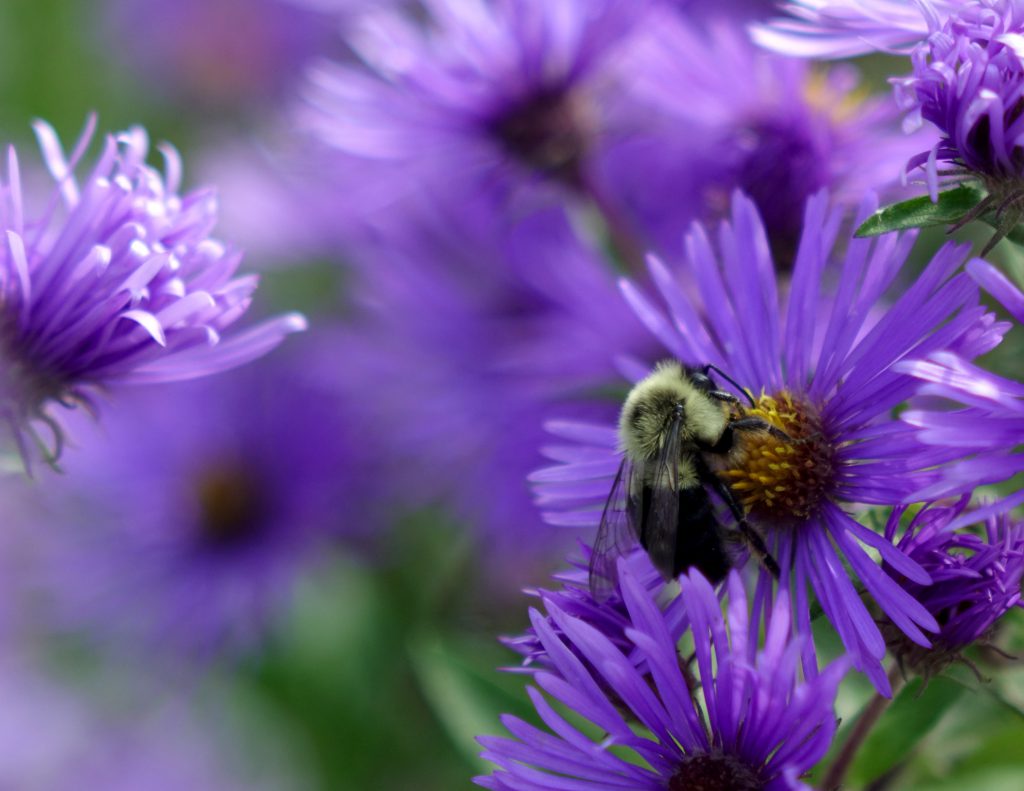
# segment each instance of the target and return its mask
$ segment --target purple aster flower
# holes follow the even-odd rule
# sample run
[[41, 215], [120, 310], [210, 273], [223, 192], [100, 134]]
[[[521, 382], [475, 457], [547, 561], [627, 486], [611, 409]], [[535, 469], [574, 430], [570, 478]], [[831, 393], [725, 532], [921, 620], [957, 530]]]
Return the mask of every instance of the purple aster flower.
[[[968, 661], [960, 653], [972, 644], [985, 639], [999, 619], [1013, 608], [1022, 606], [1021, 582], [1024, 577], [1024, 525], [1006, 514], [1007, 509], [1024, 499], [1020, 494], [1011, 501], [996, 503], [975, 511], [966, 508], [968, 495], [951, 505], [930, 505], [913, 514], [896, 545], [930, 574], [932, 584], [922, 585], [893, 573], [899, 584], [934, 615], [941, 628], [928, 648], [909, 643], [898, 629], [885, 629], [891, 649], [904, 669], [909, 669], [927, 678], [937, 674], [954, 661]], [[886, 524], [885, 536], [896, 542], [906, 507], [895, 508]], [[975, 531], [963, 530], [966, 526], [975, 526]]]
[[[619, 568], [622, 591], [631, 623], [625, 634], [651, 673], [643, 675], [625, 651], [598, 629], [546, 600], [547, 618], [531, 610], [532, 623], [557, 672], [537, 672], [533, 679], [546, 694], [607, 734], [597, 742], [569, 723], [536, 688], [528, 693], [550, 733], [507, 715], [502, 721], [514, 738], [481, 737], [482, 756], [500, 767], [493, 775], [475, 778], [476, 784], [493, 789], [715, 789], [742, 791], [810, 788], [799, 780], [826, 752], [837, 728], [833, 705], [837, 687], [847, 667], [843, 659], [802, 683], [798, 680], [801, 638], [792, 636], [787, 593], [783, 591], [766, 622], [764, 644], [758, 649], [757, 624], [750, 619], [746, 594], [737, 574], [729, 576], [728, 619], [724, 618], [715, 591], [698, 572], [681, 578], [681, 597], [692, 625], [696, 663], [694, 675], [681, 664], [675, 636], [647, 590], [623, 563]], [[640, 736], [629, 723], [638, 720], [649, 733]], [[623, 758], [626, 749], [641, 761]]]
[[[991, 195], [976, 209], [979, 214], [989, 207], [1002, 211], [1013, 208], [1010, 214], [1016, 222], [1018, 204], [1024, 200], [1020, 184], [1024, 162], [1024, 148], [1020, 144], [1021, 128], [1016, 107], [1024, 93], [1024, 61], [1021, 56], [1024, 27], [1024, 9], [1010, 0], [967, 2], [912, 52], [913, 74], [895, 81], [898, 101], [912, 113], [911, 122], [922, 118], [934, 124], [943, 136], [933, 148], [914, 157], [907, 167], [924, 166], [930, 191], [935, 200], [940, 176], [980, 178]], [[939, 172], [939, 163], [953, 165], [950, 170]]]
[[[166, 175], [146, 164], [148, 141], [141, 127], [104, 139], [99, 158], [83, 180], [74, 173], [92, 138], [96, 118], [91, 117], [69, 157], [65, 157], [54, 131], [42, 121], [34, 124], [42, 152], [57, 187], [39, 212], [32, 209], [38, 202], [22, 192], [18, 155], [10, 148], [0, 217], [6, 233], [0, 265], [0, 423], [11, 433], [27, 460], [30, 436], [51, 461], [61, 453], [61, 429], [49, 410], [57, 405], [93, 404], [92, 391], [118, 384], [160, 382], [200, 377], [248, 362], [276, 346], [287, 333], [305, 328], [305, 320], [297, 314], [285, 315], [232, 335], [224, 334], [248, 308], [258, 279], [234, 276], [242, 254], [209, 236], [217, 217], [216, 201], [210, 189], [179, 195], [182, 163], [172, 147], [162, 146]], [[40, 424], [53, 433], [49, 441], [39, 437]]]
[[[389, 183], [395, 195], [424, 191], [433, 201], [444, 196], [458, 203], [488, 195], [499, 200], [534, 195], [529, 187], [553, 182], [588, 195], [598, 189], [595, 162], [609, 140], [643, 125], [617, 70], [620, 50], [646, 12], [647, 1], [621, 0], [427, 0], [425, 21], [397, 9], [364, 16], [346, 40], [362, 60], [361, 64], [326, 63], [312, 74], [302, 123], [332, 151], [342, 155], [337, 169], [345, 192], [384, 189], [380, 182]], [[373, 179], [347, 177], [352, 162], [380, 163]]]
[[[859, 75], [851, 65], [816, 71], [807, 63], [758, 50], [734, 24], [699, 24], [673, 13], [643, 27], [643, 47], [637, 46], [632, 69], [636, 94], [656, 108], [655, 133], [621, 147], [609, 157], [615, 191], [629, 196], [626, 206], [633, 212], [632, 220], [668, 251], [677, 250], [679, 229], [694, 220], [714, 223], [728, 215], [731, 193], [739, 188], [757, 204], [779, 264], [784, 266], [796, 252], [806, 200], [820, 189], [828, 189], [836, 200], [856, 205], [867, 191], [895, 187], [902, 165], [928, 142], [902, 135], [897, 125], [899, 110], [890, 97], [868, 97], [859, 85]], [[636, 168], [640, 154], [632, 149], [655, 145], [659, 150], [657, 168]]]
[[[881, 691], [890, 689], [881, 665], [885, 643], [844, 566], [913, 642], [929, 644], [922, 630], [938, 630], [934, 617], [873, 561], [864, 546], [877, 551], [889, 566], [919, 584], [928, 584], [928, 573], [878, 534], [858, 522], [849, 511], [859, 506], [893, 506], [938, 477], [934, 468], [959, 456], [959, 449], [922, 443], [913, 427], [891, 417], [891, 410], [915, 394], [922, 383], [893, 366], [909, 356], [951, 349], [970, 359], [996, 346], [1004, 330], [979, 303], [976, 285], [958, 270], [968, 249], [949, 243], [938, 252], [913, 284], [901, 289], [896, 284], [914, 236], [890, 234], [876, 241], [845, 239], [835, 256], [842, 212], [830, 209], [823, 193], [809, 202], [791, 283], [785, 296], [779, 294], [762, 224], [750, 200], [735, 196], [731, 224], [722, 224], [716, 254], [699, 224], [687, 236], [688, 269], [673, 272], [656, 259], [650, 261], [651, 276], [667, 308], [667, 315], [628, 280], [621, 287], [637, 314], [676, 358], [690, 365], [715, 364], [756, 396], [757, 407], [747, 413], [766, 419], [799, 441], [781, 444], [767, 433], [745, 435], [739, 454], [717, 474], [731, 486], [782, 568], [782, 586], [792, 587], [795, 616], [801, 629], [809, 629], [809, 586], [841, 637], [856, 667], [868, 674]], [[621, 459], [614, 427], [562, 422], [552, 429], [571, 442], [552, 455], [560, 464], [533, 474], [539, 498], [553, 523], [597, 527]], [[636, 380], [647, 374], [648, 366], [636, 363], [629, 370]]]
[[14, 498], [32, 498], [14, 512], [28, 529], [43, 522], [49, 529], [35, 543], [36, 567], [27, 576], [37, 602], [46, 605], [36, 621], [58, 631], [87, 630], [110, 637], [123, 648], [146, 650], [169, 659], [205, 659], [218, 652], [243, 652], [270, 630], [287, 604], [296, 581], [336, 538], [363, 539], [373, 527], [374, 480], [362, 462], [363, 439], [334, 389], [336, 351], [333, 345], [309, 346], [308, 341], [231, 376], [183, 385], [171, 393], [166, 390], [138, 391], [101, 425], [83, 419], [74, 434], [103, 433], [67, 449], [67, 474], [30, 493], [19, 478], [6, 493], [9, 522]]

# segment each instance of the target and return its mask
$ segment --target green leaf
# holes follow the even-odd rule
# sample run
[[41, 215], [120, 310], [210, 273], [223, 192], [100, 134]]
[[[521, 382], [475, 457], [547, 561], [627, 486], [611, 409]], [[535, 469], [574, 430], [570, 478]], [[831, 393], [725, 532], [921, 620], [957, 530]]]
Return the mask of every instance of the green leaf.
[[956, 188], [940, 193], [937, 202], [933, 203], [928, 195], [922, 196], [881, 208], [868, 218], [855, 232], [855, 236], [859, 238], [871, 237], [890, 232], [895, 231], [954, 223], [965, 215], [986, 197], [986, 191], [979, 186], [971, 184], [962, 184]]
[[536, 717], [524, 689], [527, 679], [522, 676], [502, 674], [490, 664], [486, 669], [480, 667], [478, 658], [482, 652], [479, 645], [460, 645], [454, 641], [446, 641], [437, 635], [425, 635], [410, 644], [409, 656], [422, 693], [436, 716], [464, 757], [480, 770], [489, 770], [489, 765], [477, 757], [481, 747], [474, 741], [478, 735], [503, 733], [498, 718], [504, 713], [510, 713], [535, 722]]
[[[244, 680], [278, 710], [308, 755], [305, 763], [318, 780], [314, 787], [326, 789], [450, 789], [468, 786], [467, 775], [481, 767], [468, 762], [427, 704], [406, 652], [407, 643], [422, 630], [429, 633], [436, 625], [419, 622], [421, 614], [411, 614], [408, 598], [400, 600], [395, 591], [407, 583], [394, 571], [389, 576], [359, 558], [325, 553], [322, 566], [311, 572], [298, 588], [292, 609], [271, 642], [244, 667]], [[500, 676], [493, 668], [509, 657], [489, 632], [468, 655], [479, 658], [491, 675]]]
[[960, 774], [956, 776], [932, 783], [920, 784], [916, 783], [913, 787], [916, 791], [963, 791], [963, 789], [985, 789], [985, 791], [1019, 791], [1024, 785], [1024, 767], [1011, 767], [984, 768], [968, 774]]
[[[912, 682], [900, 692], [859, 751], [848, 776], [848, 788], [862, 788], [906, 760], [913, 752], [916, 746], [941, 720], [943, 714], [955, 704], [966, 691], [964, 687], [940, 676], [932, 680], [922, 693], [920, 679]], [[836, 744], [842, 744], [847, 734], [841, 733]]]

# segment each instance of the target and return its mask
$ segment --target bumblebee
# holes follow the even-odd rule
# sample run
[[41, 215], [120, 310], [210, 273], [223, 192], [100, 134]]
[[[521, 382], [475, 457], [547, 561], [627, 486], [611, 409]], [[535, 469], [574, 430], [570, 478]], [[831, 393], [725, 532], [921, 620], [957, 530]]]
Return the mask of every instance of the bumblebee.
[[764, 567], [777, 577], [780, 571], [761, 537], [746, 520], [745, 512], [732, 490], [714, 471], [715, 462], [729, 458], [739, 432], [767, 432], [784, 441], [793, 441], [786, 433], [757, 416], [745, 415], [738, 397], [716, 386], [711, 371], [728, 381], [754, 405], [751, 395], [714, 365], [691, 367], [674, 360], [661, 361], [629, 394], [620, 413], [618, 435], [623, 458], [603, 512], [590, 561], [590, 587], [596, 598], [606, 598], [616, 580], [616, 558], [640, 543], [655, 566], [667, 578], [675, 577], [688, 568], [696, 567], [713, 583], [722, 580], [735, 563], [727, 548], [737, 540], [715, 514], [712, 492], [725, 504], [736, 523], [735, 533]]

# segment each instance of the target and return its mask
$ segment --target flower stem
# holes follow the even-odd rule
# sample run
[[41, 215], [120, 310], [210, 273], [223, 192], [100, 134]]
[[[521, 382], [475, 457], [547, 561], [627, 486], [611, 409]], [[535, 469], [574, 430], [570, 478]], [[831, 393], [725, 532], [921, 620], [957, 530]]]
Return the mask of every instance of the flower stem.
[[839, 788], [857, 752], [898, 692], [903, 683], [903, 676], [899, 668], [894, 666], [887, 675], [892, 689], [892, 697], [888, 698], [876, 692], [856, 722], [844, 745], [825, 775], [820, 787], [824, 791], [834, 791]]

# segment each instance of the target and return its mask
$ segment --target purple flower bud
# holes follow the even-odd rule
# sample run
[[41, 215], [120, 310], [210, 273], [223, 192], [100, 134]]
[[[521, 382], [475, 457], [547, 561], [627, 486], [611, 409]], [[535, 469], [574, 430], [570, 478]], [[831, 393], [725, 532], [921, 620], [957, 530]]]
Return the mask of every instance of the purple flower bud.
[[884, 625], [891, 649], [904, 668], [930, 678], [956, 660], [964, 660], [961, 652], [973, 643], [985, 640], [998, 620], [1012, 608], [1021, 606], [1021, 581], [1024, 576], [1024, 525], [1005, 513], [1014, 502], [990, 505], [979, 511], [967, 510], [965, 497], [952, 506], [932, 505], [916, 513], [900, 536], [900, 522], [906, 511], [904, 507], [894, 509], [885, 528], [885, 537], [896, 542], [899, 548], [928, 572], [932, 583], [923, 585], [893, 573], [901, 586], [933, 614], [940, 626], [930, 648], [909, 643], [899, 629]]

